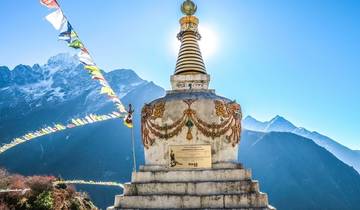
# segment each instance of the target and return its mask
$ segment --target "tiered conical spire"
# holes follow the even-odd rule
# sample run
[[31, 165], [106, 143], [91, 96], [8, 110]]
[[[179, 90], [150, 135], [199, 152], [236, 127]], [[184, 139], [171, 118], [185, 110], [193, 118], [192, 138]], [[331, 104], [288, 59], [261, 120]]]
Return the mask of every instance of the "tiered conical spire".
[[199, 21], [197, 17], [193, 16], [197, 10], [197, 6], [191, 0], [187, 0], [182, 4], [181, 9], [185, 16], [180, 19], [181, 30], [177, 37], [181, 41], [181, 45], [179, 53], [175, 71], [174, 75], [185, 74], [206, 74], [206, 70], [205, 66], [198, 43], [201, 38], [200, 34], [198, 32], [198, 25]]
[[198, 29], [199, 19], [194, 15], [197, 9], [197, 7], [192, 0], [185, 0], [181, 7], [181, 10], [185, 16], [180, 19], [181, 30], [177, 37], [181, 41], [181, 45], [174, 74], [171, 77], [171, 83], [173, 91], [181, 91], [208, 90], [209, 83], [210, 79], [210, 75], [207, 74], [205, 66], [200, 50], [198, 42], [201, 38]]

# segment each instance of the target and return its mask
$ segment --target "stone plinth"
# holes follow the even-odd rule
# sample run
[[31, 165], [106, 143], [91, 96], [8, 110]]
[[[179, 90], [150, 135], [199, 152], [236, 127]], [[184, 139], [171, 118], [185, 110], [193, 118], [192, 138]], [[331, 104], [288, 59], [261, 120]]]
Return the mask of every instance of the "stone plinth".
[[124, 190], [124, 194], [116, 196], [114, 206], [108, 208], [108, 210], [127, 209], [225, 209], [264, 210], [275, 209], [268, 204], [268, 198], [266, 194], [260, 192], [258, 182], [251, 179], [251, 172], [243, 168], [238, 164], [228, 164], [217, 164], [211, 169], [183, 170], [168, 170], [164, 168], [160, 169], [149, 166], [145, 167], [141, 167], [140, 172], [132, 173], [132, 182], [125, 184]]

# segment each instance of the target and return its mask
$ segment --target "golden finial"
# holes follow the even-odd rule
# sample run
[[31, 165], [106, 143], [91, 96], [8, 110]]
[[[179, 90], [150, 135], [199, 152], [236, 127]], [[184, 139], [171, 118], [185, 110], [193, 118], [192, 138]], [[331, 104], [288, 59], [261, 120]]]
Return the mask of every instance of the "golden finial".
[[184, 1], [181, 7], [181, 10], [184, 15], [191, 16], [195, 14], [197, 10], [197, 5], [191, 0], [188, 0]]

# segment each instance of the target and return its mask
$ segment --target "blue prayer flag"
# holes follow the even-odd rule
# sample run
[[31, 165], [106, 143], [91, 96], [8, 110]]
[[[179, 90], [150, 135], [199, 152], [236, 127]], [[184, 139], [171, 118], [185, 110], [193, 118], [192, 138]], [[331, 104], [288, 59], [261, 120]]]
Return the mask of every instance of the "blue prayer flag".
[[69, 43], [70, 43], [72, 39], [74, 34], [75, 34], [76, 37], [76, 33], [72, 31], [74, 30], [73, 29], [70, 23], [67, 20], [67, 24], [65, 24], [64, 28], [61, 32], [58, 37], [59, 40], [63, 40]]

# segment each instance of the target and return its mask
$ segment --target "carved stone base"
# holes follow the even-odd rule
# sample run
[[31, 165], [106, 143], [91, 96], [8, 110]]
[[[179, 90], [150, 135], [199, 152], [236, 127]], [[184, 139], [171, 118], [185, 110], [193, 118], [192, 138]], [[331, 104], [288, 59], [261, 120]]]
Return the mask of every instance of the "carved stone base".
[[274, 208], [268, 204], [268, 198], [266, 194], [260, 192], [258, 182], [251, 179], [251, 172], [236, 164], [222, 164], [213, 169], [191, 170], [170, 170], [154, 168], [147, 166], [141, 167], [140, 172], [132, 173], [132, 183], [125, 183], [124, 194], [116, 196], [114, 206], [108, 208], [108, 210], [127, 209], [228, 209], [265, 210], [274, 210]]

